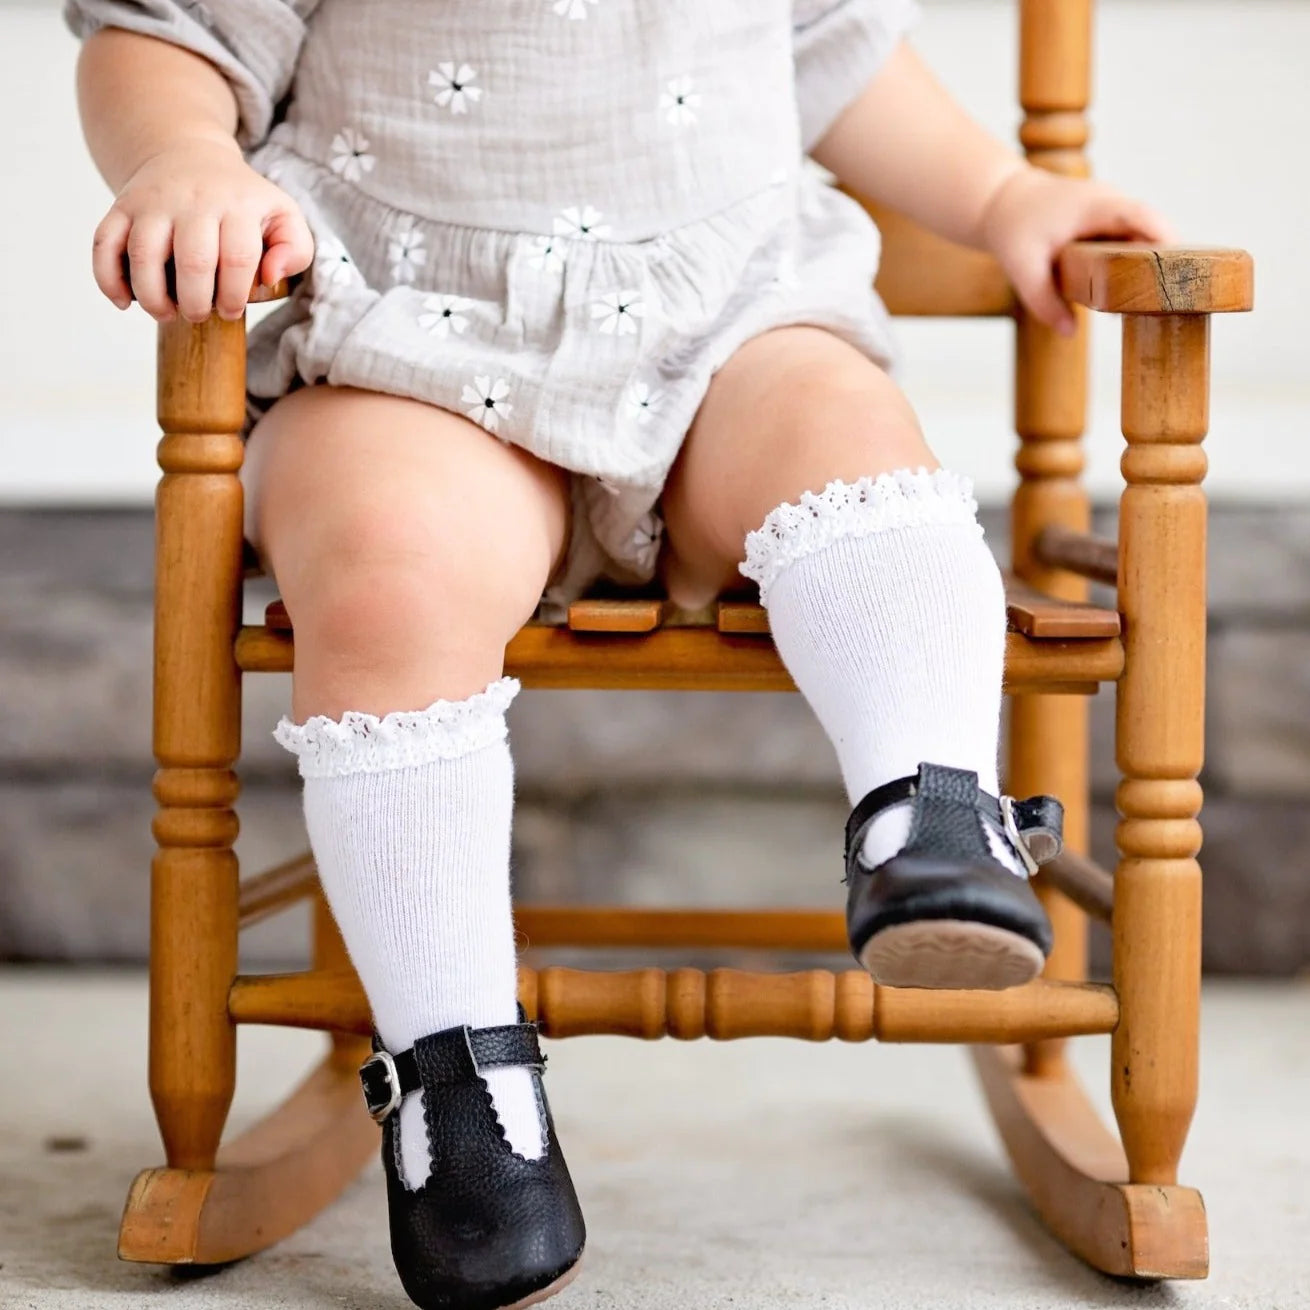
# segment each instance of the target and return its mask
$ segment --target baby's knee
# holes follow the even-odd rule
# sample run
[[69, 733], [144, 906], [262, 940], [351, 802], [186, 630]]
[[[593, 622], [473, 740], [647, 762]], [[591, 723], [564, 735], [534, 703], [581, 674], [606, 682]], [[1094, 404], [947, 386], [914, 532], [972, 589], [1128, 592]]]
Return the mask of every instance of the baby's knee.
[[832, 395], [826, 404], [814, 409], [797, 424], [803, 435], [802, 445], [813, 451], [822, 450], [840, 477], [873, 476], [899, 469], [935, 468], [937, 464], [917, 416], [907, 399], [895, 388], [881, 388], [872, 393], [853, 389], [850, 393]]
[[388, 661], [439, 648], [486, 648], [499, 650], [533, 613], [546, 580], [544, 564], [492, 542], [469, 541], [450, 527], [394, 505], [367, 513], [356, 512], [319, 527], [303, 545], [297, 561], [277, 566], [279, 583], [297, 633], [344, 659]]

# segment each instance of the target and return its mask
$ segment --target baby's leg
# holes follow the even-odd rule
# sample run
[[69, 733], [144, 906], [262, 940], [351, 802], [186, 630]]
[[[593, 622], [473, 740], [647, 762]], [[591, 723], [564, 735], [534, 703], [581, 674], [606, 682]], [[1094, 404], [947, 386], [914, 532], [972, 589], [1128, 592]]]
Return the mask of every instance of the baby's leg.
[[[293, 717], [279, 724], [278, 739], [300, 757], [308, 831], [325, 891], [371, 1004], [379, 1034], [390, 1052], [405, 1051], [420, 1037], [461, 1025], [488, 1027], [516, 1023], [516, 973], [508, 883], [512, 781], [504, 713], [518, 685], [501, 677], [505, 644], [532, 612], [565, 541], [568, 505], [566, 475], [495, 439], [464, 418], [401, 398], [315, 386], [282, 399], [254, 430], [246, 470], [249, 536], [278, 582], [296, 630]], [[529, 1073], [521, 1067], [486, 1071], [498, 1113], [513, 1147], [531, 1158], [542, 1150], [541, 1127]], [[402, 1104], [399, 1122], [405, 1180], [418, 1187], [430, 1167], [419, 1095]]]
[[[675, 601], [702, 604], [742, 571], [759, 582], [779, 653], [834, 743], [852, 805], [891, 782], [916, 776], [921, 762], [978, 775], [975, 790], [995, 794], [1005, 619], [1002, 579], [982, 538], [968, 484], [938, 467], [902, 394], [886, 374], [854, 348], [816, 327], [779, 328], [746, 344], [716, 375], [663, 496], [669, 541], [664, 576]], [[1025, 885], [1019, 908], [1029, 939], [1004, 943], [1007, 960], [942, 971], [939, 982], [915, 969], [890, 981], [923, 985], [1007, 985], [1040, 968], [1044, 921]], [[865, 830], [859, 857], [865, 869], [876, 869], [903, 851], [917, 850], [919, 802], [883, 807]], [[1018, 853], [999, 829], [974, 825], [970, 839], [993, 874], [1023, 872]], [[1020, 896], [1016, 880], [1007, 876], [995, 894], [1006, 902]], [[993, 949], [988, 933], [972, 935], [982, 955]]]
[[380, 715], [478, 692], [502, 672], [504, 646], [533, 611], [565, 543], [569, 505], [567, 474], [491, 436], [464, 417], [404, 398], [322, 385], [296, 391], [277, 404], [252, 433], [242, 477], [246, 490], [246, 535], [276, 579], [297, 634], [292, 713], [297, 720], [352, 710]]

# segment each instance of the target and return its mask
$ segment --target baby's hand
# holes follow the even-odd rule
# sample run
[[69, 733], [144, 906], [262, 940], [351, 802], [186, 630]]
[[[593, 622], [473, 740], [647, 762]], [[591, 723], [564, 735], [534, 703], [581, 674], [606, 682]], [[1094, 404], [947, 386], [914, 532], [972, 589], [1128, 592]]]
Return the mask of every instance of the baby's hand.
[[[145, 161], [127, 183], [94, 233], [93, 268], [97, 285], [118, 308], [126, 309], [134, 296], [159, 323], [173, 320], [178, 312], [191, 323], [203, 322], [215, 307], [222, 319], [239, 319], [257, 278], [265, 286], [306, 269], [313, 257], [313, 240], [296, 202], [244, 162], [234, 140], [207, 137], [186, 139]], [[176, 308], [168, 293], [166, 264], [172, 258], [176, 284]]]
[[1166, 245], [1175, 239], [1168, 223], [1150, 208], [1103, 184], [1064, 177], [1024, 165], [1007, 177], [990, 201], [981, 220], [981, 243], [997, 256], [1025, 306], [1038, 320], [1068, 336], [1075, 330], [1075, 318], [1057, 289], [1053, 264], [1059, 251], [1072, 240], [1095, 238], [1139, 239]]

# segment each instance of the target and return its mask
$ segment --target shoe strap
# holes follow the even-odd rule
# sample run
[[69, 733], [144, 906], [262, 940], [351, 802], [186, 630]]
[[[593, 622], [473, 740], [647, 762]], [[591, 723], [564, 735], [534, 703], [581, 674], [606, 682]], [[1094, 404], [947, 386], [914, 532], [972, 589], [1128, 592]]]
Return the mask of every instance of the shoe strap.
[[[423, 1067], [428, 1085], [467, 1081], [471, 1069], [476, 1075], [487, 1069], [501, 1067], [526, 1067], [544, 1070], [546, 1059], [540, 1049], [537, 1024], [522, 1023], [478, 1029], [463, 1027], [449, 1030], [422, 1040], [427, 1046]], [[415, 1047], [393, 1055], [374, 1040], [375, 1052], [360, 1068], [359, 1074], [369, 1114], [380, 1123], [392, 1114], [404, 1097], [425, 1085]], [[444, 1059], [439, 1053], [448, 1049], [452, 1058]]]
[[[978, 814], [996, 828], [1006, 832], [1020, 849], [1021, 855], [1028, 854], [1036, 866], [1055, 858], [1062, 848], [1063, 806], [1059, 800], [1049, 795], [1039, 795], [1023, 800], [993, 796], [977, 787], [976, 775], [922, 763], [918, 773], [899, 778], [870, 791], [853, 809], [846, 824], [845, 855], [848, 868], [853, 851], [859, 850], [868, 827], [883, 811], [924, 794], [926, 799], [937, 791], [943, 783], [958, 784], [949, 788], [955, 793], [949, 800], [970, 802]], [[971, 796], [965, 787], [966, 779], [972, 779]], [[959, 778], [946, 778], [947, 774], [958, 774]]]

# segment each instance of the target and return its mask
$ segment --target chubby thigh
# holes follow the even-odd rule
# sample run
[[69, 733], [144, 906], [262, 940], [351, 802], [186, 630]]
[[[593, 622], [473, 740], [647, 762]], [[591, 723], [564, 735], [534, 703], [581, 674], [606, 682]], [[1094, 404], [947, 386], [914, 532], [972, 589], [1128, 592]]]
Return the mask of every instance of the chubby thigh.
[[278, 402], [251, 432], [242, 478], [246, 494], [246, 535], [280, 589], [296, 631], [292, 713], [297, 722], [319, 713], [336, 719], [349, 710], [380, 715], [426, 707], [438, 699], [460, 700], [483, 689], [502, 673], [504, 646], [532, 613], [565, 548], [569, 525], [569, 476], [519, 448], [503, 443], [466, 418], [417, 401], [349, 388], [314, 386], [293, 392]]
[[804, 492], [820, 492], [833, 480], [852, 482], [898, 469], [938, 467], [909, 402], [891, 377], [864, 353], [823, 328], [790, 325], [767, 332], [745, 343], [715, 374], [670, 475], [661, 504], [667, 531], [662, 573], [671, 598], [687, 608], [698, 607], [741, 580], [736, 569], [745, 556], [745, 539], [778, 504], [797, 501]]

